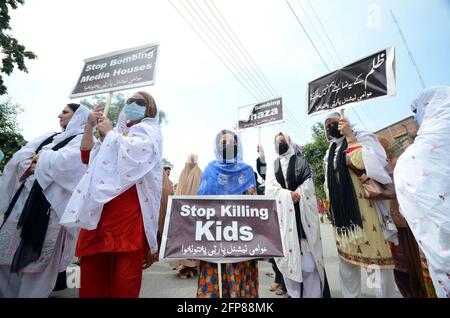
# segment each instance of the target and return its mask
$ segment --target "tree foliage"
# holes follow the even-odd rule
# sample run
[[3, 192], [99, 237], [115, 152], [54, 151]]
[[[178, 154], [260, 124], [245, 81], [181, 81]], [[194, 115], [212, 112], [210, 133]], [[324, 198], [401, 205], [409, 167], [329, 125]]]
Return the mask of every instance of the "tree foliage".
[[17, 122], [17, 115], [23, 111], [20, 105], [12, 103], [11, 98], [8, 98], [0, 103], [0, 148], [5, 155], [4, 159], [0, 163], [0, 171], [3, 171], [4, 166], [9, 159], [19, 150], [26, 141], [21, 134]]
[[325, 179], [324, 175], [323, 160], [329, 145], [329, 143], [325, 135], [324, 124], [317, 122], [312, 128], [312, 133], [313, 141], [303, 146], [302, 147], [302, 152], [309, 162], [311, 166], [313, 171], [316, 191], [316, 195], [322, 199], [325, 199], [325, 194], [323, 188], [324, 181]]
[[26, 50], [25, 46], [21, 45], [18, 41], [7, 32], [11, 30], [9, 11], [11, 9], [16, 9], [20, 5], [24, 5], [24, 0], [2, 0], [0, 3], [0, 44], [2, 63], [0, 70], [0, 95], [3, 95], [7, 93], [7, 88], [4, 84], [2, 74], [9, 75], [12, 73], [15, 67], [22, 71], [27, 72], [28, 70], [25, 64], [25, 59], [35, 59], [36, 55], [32, 52]]

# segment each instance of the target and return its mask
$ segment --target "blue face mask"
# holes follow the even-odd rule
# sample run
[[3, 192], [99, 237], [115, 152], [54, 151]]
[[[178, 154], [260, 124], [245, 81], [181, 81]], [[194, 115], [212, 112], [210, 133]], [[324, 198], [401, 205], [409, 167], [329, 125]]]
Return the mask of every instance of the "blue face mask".
[[145, 116], [146, 107], [140, 106], [135, 103], [137, 102], [134, 102], [130, 104], [125, 105], [124, 112], [128, 120], [133, 121], [137, 121], [143, 119]]
[[0, 163], [2, 161], [4, 157], [4, 153], [0, 150]]

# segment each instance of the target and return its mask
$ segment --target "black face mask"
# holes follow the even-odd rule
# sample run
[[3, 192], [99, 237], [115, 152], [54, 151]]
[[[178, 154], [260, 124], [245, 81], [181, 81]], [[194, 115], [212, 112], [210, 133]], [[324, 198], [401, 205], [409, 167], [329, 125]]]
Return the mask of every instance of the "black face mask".
[[282, 155], [286, 153], [289, 149], [289, 145], [284, 141], [278, 144], [278, 151], [279, 155]]
[[237, 157], [237, 145], [223, 143], [221, 149], [219, 149], [219, 153], [221, 153], [224, 160], [231, 160]]
[[328, 130], [328, 135], [331, 137], [338, 139], [342, 137], [344, 137], [338, 129], [338, 122], [334, 122], [327, 130]]

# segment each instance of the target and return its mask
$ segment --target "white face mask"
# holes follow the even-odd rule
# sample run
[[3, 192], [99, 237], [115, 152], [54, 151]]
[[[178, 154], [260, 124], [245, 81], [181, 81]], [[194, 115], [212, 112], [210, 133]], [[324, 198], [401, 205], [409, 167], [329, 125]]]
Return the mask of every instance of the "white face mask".
[[137, 121], [143, 119], [145, 116], [146, 107], [136, 104], [136, 102], [133, 102], [133, 103], [125, 105], [124, 112], [128, 121]]

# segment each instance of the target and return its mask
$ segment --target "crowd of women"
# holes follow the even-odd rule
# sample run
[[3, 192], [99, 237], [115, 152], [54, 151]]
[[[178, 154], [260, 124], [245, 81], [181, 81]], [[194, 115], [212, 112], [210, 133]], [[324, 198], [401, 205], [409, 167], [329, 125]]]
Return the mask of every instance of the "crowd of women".
[[[231, 130], [220, 130], [214, 140], [214, 159], [202, 170], [198, 167], [196, 154], [189, 155], [175, 190], [169, 178], [170, 169], [164, 169], [162, 163], [163, 138], [160, 130], [158, 109], [152, 95], [142, 91], [131, 95], [120, 114], [115, 128], [102, 114], [102, 106], [91, 110], [77, 104], [68, 104], [59, 115], [62, 132], [45, 134], [27, 143], [8, 162], [0, 179], [0, 215], [4, 215], [0, 230], [0, 297], [47, 297], [64, 279], [64, 272], [75, 256], [79, 258], [81, 273], [80, 297], [139, 297], [143, 270], [157, 260], [169, 195], [265, 195], [276, 198], [279, 203], [278, 214], [281, 235], [286, 256], [270, 260], [276, 275], [273, 290], [280, 289], [293, 298], [310, 298], [331, 297], [324, 261], [313, 173], [299, 146], [285, 133], [278, 133], [273, 139], [277, 157], [273, 163], [266, 162], [263, 149], [259, 147], [258, 172], [265, 181], [262, 188], [251, 166], [243, 162], [243, 148], [239, 136]], [[376, 297], [393, 297], [396, 284], [404, 297], [450, 297], [450, 146], [447, 141], [450, 136], [450, 86], [427, 88], [410, 105], [419, 127], [416, 139], [399, 158], [395, 157], [388, 142], [369, 132], [354, 131], [348, 118], [338, 113], [330, 113], [325, 118], [324, 124], [329, 147], [324, 159], [325, 191], [327, 197], [339, 260], [340, 289], [343, 297], [358, 297], [361, 293], [361, 267], [373, 281]], [[259, 297], [258, 259], [244, 261], [221, 264], [222, 279], [218, 280], [218, 268], [216, 264], [204, 261], [190, 260], [170, 264], [184, 278], [198, 275], [197, 297], [218, 297], [220, 280], [223, 298]]]

